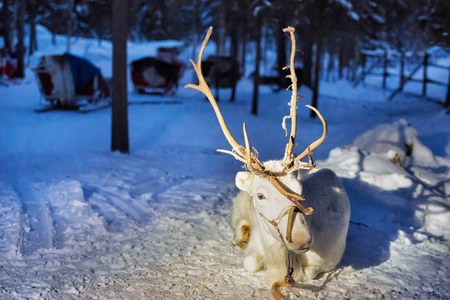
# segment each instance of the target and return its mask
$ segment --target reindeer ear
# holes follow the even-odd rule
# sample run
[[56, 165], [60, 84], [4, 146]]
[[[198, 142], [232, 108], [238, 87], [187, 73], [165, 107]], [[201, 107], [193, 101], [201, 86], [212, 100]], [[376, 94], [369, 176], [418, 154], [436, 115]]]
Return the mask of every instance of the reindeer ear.
[[250, 193], [250, 188], [253, 183], [254, 176], [252, 173], [248, 172], [238, 172], [236, 176], [235, 183], [238, 188], [243, 191]]

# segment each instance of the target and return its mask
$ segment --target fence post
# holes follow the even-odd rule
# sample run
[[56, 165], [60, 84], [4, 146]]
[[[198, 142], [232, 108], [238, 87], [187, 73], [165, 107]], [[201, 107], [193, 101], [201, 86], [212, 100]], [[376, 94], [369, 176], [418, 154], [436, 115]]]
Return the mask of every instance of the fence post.
[[400, 70], [400, 85], [399, 89], [402, 90], [403, 90], [404, 80], [404, 61], [405, 57], [404, 52], [401, 53]]
[[387, 57], [387, 50], [385, 50], [384, 56], [383, 73], [383, 77], [382, 88], [385, 89], [386, 89], [386, 78], [388, 74], [387, 71], [388, 60]]
[[423, 66], [423, 81], [422, 96], [425, 97], [426, 97], [426, 91], [427, 77], [427, 69], [429, 54], [426, 52], [425, 51]]

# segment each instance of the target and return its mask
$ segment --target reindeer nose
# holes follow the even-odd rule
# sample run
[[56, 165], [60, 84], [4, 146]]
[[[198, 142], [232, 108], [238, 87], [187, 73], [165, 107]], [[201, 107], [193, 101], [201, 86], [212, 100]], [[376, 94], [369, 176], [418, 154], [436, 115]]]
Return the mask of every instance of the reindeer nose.
[[309, 250], [312, 244], [312, 237], [308, 236], [303, 235], [305, 234], [297, 235], [293, 234], [292, 239], [292, 241], [288, 244], [296, 251], [301, 251], [305, 252]]

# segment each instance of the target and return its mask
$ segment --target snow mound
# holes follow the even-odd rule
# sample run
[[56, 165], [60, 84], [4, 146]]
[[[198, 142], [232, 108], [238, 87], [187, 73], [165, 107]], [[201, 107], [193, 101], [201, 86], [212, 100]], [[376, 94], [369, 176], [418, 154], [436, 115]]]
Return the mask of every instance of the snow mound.
[[[446, 158], [435, 156], [418, 138], [417, 131], [404, 120], [400, 120], [390, 124], [382, 124], [373, 129], [366, 132], [356, 138], [350, 148], [336, 148], [331, 151], [327, 160], [320, 163], [321, 167], [326, 167], [334, 170], [339, 177], [359, 181], [367, 185], [362, 185], [360, 189], [366, 189], [368, 185], [374, 189], [361, 192], [358, 196], [366, 194], [374, 193], [376, 202], [387, 205], [386, 210], [390, 210], [396, 215], [404, 217], [404, 223], [414, 229], [413, 238], [417, 241], [422, 241], [428, 236], [450, 240], [450, 212], [448, 208], [450, 204], [450, 197], [448, 197], [450, 190], [450, 161]], [[386, 191], [395, 192], [386, 198]]]
[[[354, 140], [353, 145], [364, 151], [377, 153], [385, 155], [389, 159], [401, 163], [410, 163], [420, 165], [435, 165], [435, 159], [433, 154], [430, 149], [423, 145], [418, 138], [417, 130], [412, 127], [406, 120], [400, 118], [400, 120], [391, 124], [382, 124], [371, 130], [359, 136]], [[408, 161], [413, 159], [413, 162]]]
[[411, 186], [412, 182], [405, 170], [398, 165], [393, 163], [386, 156], [375, 153], [371, 153], [362, 151], [356, 147], [348, 149], [335, 148], [330, 152], [329, 157], [324, 163], [329, 168], [334, 170], [339, 177], [346, 178], [359, 178], [361, 181], [388, 191], [395, 190], [401, 188], [407, 188]]

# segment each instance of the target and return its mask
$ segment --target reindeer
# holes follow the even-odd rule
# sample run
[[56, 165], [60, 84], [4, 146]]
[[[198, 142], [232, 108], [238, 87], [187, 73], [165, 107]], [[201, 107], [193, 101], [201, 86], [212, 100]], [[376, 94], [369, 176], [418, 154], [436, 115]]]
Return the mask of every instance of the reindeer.
[[232, 57], [224, 56], [210, 55], [203, 63], [201, 70], [207, 84], [216, 87], [215, 95], [216, 94], [217, 101], [219, 101], [219, 88], [231, 88], [231, 95], [230, 100], [231, 102], [235, 100], [235, 94], [237, 83], [242, 75], [240, 71], [240, 64], [236, 59]]
[[[245, 164], [247, 172], [237, 172], [236, 185], [241, 191], [233, 200], [231, 224], [235, 231], [235, 244], [244, 249], [244, 268], [249, 272], [266, 271], [268, 281], [275, 282], [272, 288], [273, 296], [280, 298], [276, 288], [283, 286], [291, 286], [297, 281], [307, 281], [316, 278], [318, 274], [333, 270], [339, 262], [345, 249], [350, 213], [350, 207], [347, 194], [333, 171], [325, 169], [313, 170], [315, 166], [310, 153], [325, 140], [327, 133], [326, 121], [317, 109], [307, 105], [311, 109], [319, 116], [323, 126], [322, 136], [310, 145], [297, 157], [293, 152], [296, 134], [296, 121], [297, 81], [294, 68], [295, 42], [294, 30], [291, 26], [283, 30], [290, 33], [292, 41], [292, 48], [289, 77], [292, 82], [292, 93], [290, 115], [283, 118], [283, 127], [287, 134], [286, 119], [291, 118], [291, 131], [289, 141], [286, 146], [284, 159], [263, 162], [258, 161], [256, 149], [250, 147], [245, 124], [243, 124], [245, 147], [238, 144], [231, 135], [215, 100], [201, 72], [201, 62], [204, 49], [212, 31], [212, 26], [206, 35], [196, 63], [191, 60], [199, 80], [199, 85], [190, 84], [185, 85], [203, 92], [213, 107], [222, 130], [233, 150], [217, 150], [231, 155]], [[303, 201], [314, 208], [301, 205]], [[308, 155], [309, 162], [301, 162]]]
[[[288, 89], [291, 85], [291, 81], [289, 77], [290, 71], [283, 67], [279, 72], [278, 76], [258, 76], [258, 84], [263, 85], [270, 85], [275, 86], [271, 89], [275, 92], [278, 92], [283, 89]], [[301, 87], [303, 80], [303, 69], [299, 67], [295, 68], [295, 72], [297, 80], [297, 90]], [[248, 78], [254, 78], [254, 73], [252, 73]]]

